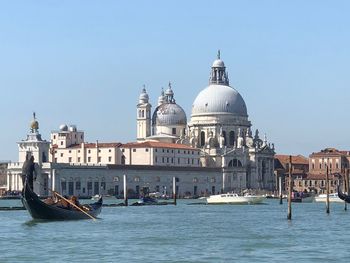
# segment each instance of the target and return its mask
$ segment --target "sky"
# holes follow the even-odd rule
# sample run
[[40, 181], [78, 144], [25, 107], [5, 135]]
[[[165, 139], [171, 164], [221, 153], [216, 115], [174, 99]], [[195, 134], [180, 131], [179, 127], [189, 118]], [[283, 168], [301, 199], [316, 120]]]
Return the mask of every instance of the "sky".
[[160, 90], [171, 81], [177, 103], [185, 109], [189, 121], [192, 104], [198, 93], [207, 86], [211, 66], [219, 49], [230, 78], [230, 85], [239, 91], [246, 103], [253, 131], [258, 128], [261, 135], [266, 134], [269, 141], [274, 144], [278, 154], [302, 154], [306, 156], [327, 147], [350, 150], [349, 129], [350, 73], [350, 30], [350, 1], [276, 1], [251, 0], [233, 1], [184, 1], [90, 1], [14, 0], [0, 2], [0, 160], [18, 160], [17, 142], [26, 138], [34, 110], [40, 125], [40, 132], [43, 138], [49, 140], [50, 133], [64, 123], [77, 125], [78, 129], [85, 131], [85, 139], [90, 142], [125, 142], [136, 141], [136, 106], [141, 89], [145, 85], [152, 104], [156, 105]]

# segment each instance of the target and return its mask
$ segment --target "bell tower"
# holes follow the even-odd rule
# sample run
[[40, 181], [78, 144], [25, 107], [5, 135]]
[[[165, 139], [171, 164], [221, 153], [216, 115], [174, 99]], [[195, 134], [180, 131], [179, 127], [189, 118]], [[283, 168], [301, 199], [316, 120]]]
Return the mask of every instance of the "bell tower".
[[140, 95], [139, 98], [139, 102], [137, 105], [137, 141], [139, 142], [143, 141], [148, 137], [151, 135], [151, 105], [149, 102], [149, 97], [147, 93], [144, 85]]

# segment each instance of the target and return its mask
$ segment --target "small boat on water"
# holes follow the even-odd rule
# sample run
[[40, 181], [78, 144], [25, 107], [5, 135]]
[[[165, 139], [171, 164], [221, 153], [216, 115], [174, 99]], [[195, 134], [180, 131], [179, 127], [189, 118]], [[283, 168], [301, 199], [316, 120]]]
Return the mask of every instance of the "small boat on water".
[[314, 202], [315, 198], [315, 194], [313, 193], [296, 192], [292, 192], [292, 196], [291, 200], [292, 202], [303, 203], [309, 203]]
[[261, 203], [265, 200], [266, 196], [256, 195], [247, 194], [243, 195], [239, 195], [235, 193], [227, 193], [225, 194], [213, 195], [209, 196], [206, 200], [208, 205], [209, 204], [259, 204]]
[[85, 213], [75, 208], [64, 208], [54, 204], [49, 205], [41, 200], [39, 198], [31, 189], [27, 183], [26, 183], [23, 191], [22, 202], [24, 206], [29, 212], [34, 219], [57, 220], [68, 220], [87, 219], [96, 218], [96, 216], [100, 214], [102, 206], [102, 196], [97, 202], [88, 205], [84, 205], [85, 209], [84, 208]]
[[[330, 193], [329, 196], [329, 202], [344, 202], [343, 200], [339, 198], [338, 193]], [[315, 202], [326, 202], [327, 195], [325, 194], [321, 194], [315, 197]]]

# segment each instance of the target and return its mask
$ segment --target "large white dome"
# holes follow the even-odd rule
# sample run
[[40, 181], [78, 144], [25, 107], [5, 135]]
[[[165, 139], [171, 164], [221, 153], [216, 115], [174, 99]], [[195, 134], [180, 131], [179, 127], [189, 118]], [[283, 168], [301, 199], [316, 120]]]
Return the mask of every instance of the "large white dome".
[[216, 115], [222, 113], [227, 114], [227, 113], [239, 116], [247, 117], [247, 110], [246, 105], [242, 97], [238, 92], [238, 91], [231, 87], [226, 85], [212, 84], [206, 88], [199, 93], [194, 102], [192, 108], [192, 116], [201, 115]]

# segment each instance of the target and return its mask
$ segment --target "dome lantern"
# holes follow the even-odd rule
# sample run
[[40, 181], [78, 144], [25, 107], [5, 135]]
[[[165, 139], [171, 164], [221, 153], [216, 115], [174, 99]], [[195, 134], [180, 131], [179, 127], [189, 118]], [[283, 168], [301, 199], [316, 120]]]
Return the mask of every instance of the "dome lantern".
[[213, 62], [212, 67], [212, 69], [210, 77], [209, 84], [216, 84], [227, 85], [228, 87], [229, 83], [228, 74], [227, 74], [225, 69], [226, 69], [224, 62], [221, 60], [220, 55], [220, 50], [218, 50], [218, 52], [217, 59]]

